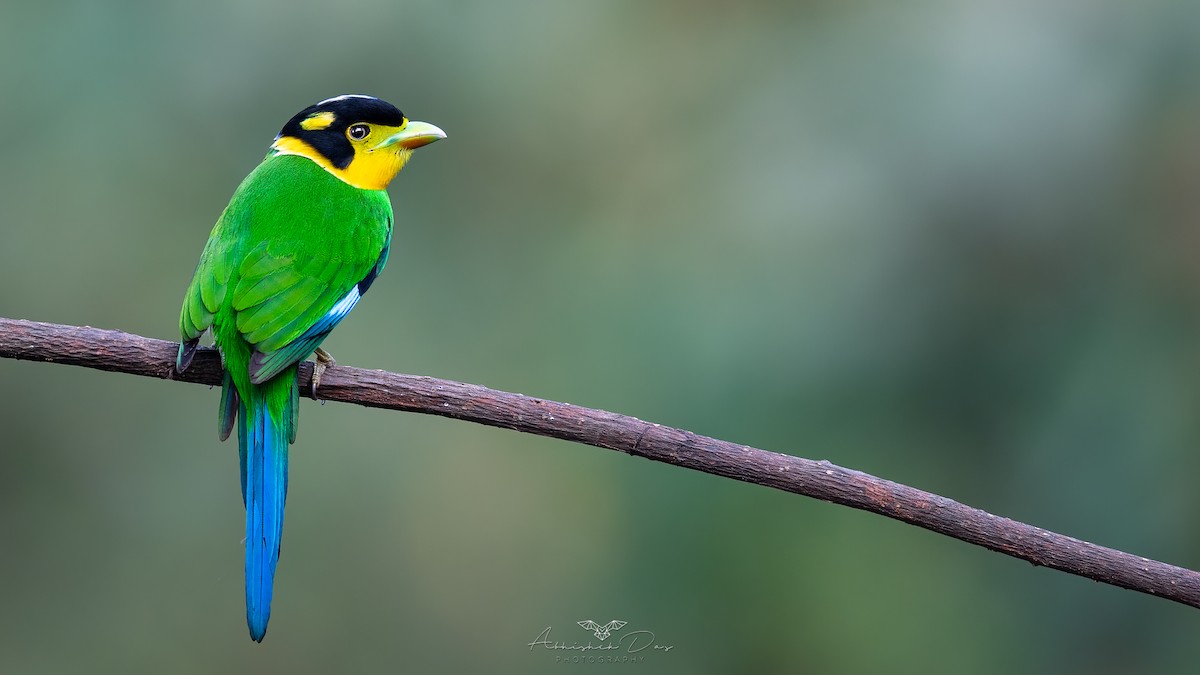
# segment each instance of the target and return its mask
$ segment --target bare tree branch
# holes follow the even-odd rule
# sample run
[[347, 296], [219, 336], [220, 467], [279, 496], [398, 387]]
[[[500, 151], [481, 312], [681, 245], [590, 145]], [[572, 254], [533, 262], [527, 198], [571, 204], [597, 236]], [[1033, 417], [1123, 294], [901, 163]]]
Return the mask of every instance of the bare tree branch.
[[[318, 392], [319, 398], [374, 407], [437, 415], [615, 450], [661, 462], [828, 501], [892, 518], [1032, 563], [1200, 608], [1200, 573], [1103, 547], [979, 510], [944, 497], [833, 464], [765, 451], [703, 436], [614, 413], [524, 396], [460, 382], [334, 365], [323, 374]], [[115, 331], [0, 318], [0, 357], [76, 365], [102, 370], [212, 385], [221, 383], [221, 367], [216, 351], [201, 349], [185, 375], [175, 374], [173, 367], [178, 344]], [[300, 392], [309, 393], [313, 364], [302, 363]]]

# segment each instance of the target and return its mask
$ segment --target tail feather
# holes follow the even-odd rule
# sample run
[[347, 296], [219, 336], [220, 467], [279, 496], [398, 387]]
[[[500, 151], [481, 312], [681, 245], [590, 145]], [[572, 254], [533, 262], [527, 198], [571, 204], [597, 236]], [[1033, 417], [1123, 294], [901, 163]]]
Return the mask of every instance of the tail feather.
[[295, 379], [284, 376], [262, 385], [252, 385], [248, 396], [240, 403], [238, 424], [243, 496], [246, 508], [245, 570], [247, 619], [252, 639], [261, 642], [265, 634], [270, 614], [274, 578], [280, 550], [287, 483], [288, 448], [293, 409], [289, 379]]
[[223, 442], [228, 438], [232, 430], [239, 408], [239, 396], [229, 373], [225, 372], [223, 380], [221, 398], [218, 417], [218, 432], [219, 440]]

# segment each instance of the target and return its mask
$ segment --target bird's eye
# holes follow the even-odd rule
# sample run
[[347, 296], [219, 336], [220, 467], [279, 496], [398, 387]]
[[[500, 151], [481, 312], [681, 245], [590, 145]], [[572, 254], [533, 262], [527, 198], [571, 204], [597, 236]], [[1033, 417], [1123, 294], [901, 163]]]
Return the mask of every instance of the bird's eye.
[[368, 126], [364, 124], [356, 124], [349, 127], [347, 131], [348, 137], [352, 140], [362, 140], [369, 134], [370, 130]]

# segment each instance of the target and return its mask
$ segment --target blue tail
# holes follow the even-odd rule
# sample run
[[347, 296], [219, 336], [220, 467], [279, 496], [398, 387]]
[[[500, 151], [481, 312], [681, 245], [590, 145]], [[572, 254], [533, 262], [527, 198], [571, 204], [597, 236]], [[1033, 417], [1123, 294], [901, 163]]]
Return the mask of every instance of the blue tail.
[[[274, 578], [280, 550], [287, 485], [288, 450], [293, 402], [289, 392], [283, 396], [271, 396], [272, 388], [289, 385], [285, 377], [259, 386], [251, 385], [249, 395], [240, 402], [238, 423], [242, 489], [246, 512], [245, 568], [247, 620], [252, 639], [261, 642], [265, 634], [270, 614]], [[284, 409], [272, 411], [272, 406]]]

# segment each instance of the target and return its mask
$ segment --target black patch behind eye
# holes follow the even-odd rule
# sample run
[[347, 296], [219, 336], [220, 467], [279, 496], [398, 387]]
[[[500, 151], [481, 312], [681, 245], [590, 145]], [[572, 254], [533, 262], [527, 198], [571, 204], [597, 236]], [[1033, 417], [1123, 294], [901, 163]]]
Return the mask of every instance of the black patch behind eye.
[[[349, 166], [354, 157], [354, 150], [345, 133], [350, 125], [363, 122], [387, 126], [400, 126], [404, 121], [404, 115], [398, 108], [380, 99], [362, 96], [350, 96], [343, 98], [332, 99], [306, 108], [295, 115], [285, 124], [279, 135], [303, 140], [323, 155], [335, 168], [344, 169]], [[324, 129], [306, 131], [300, 124], [312, 115], [327, 111], [335, 116], [333, 123]]]

